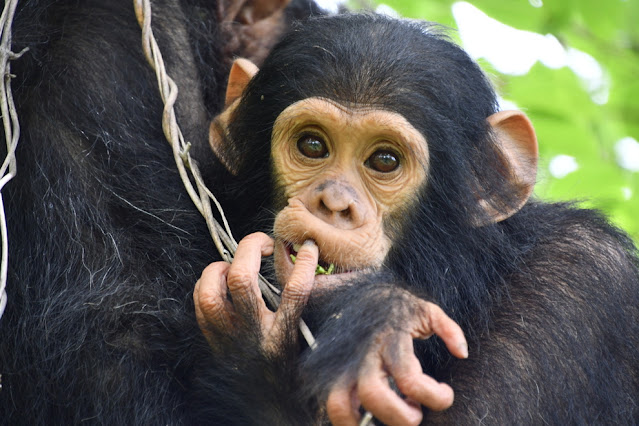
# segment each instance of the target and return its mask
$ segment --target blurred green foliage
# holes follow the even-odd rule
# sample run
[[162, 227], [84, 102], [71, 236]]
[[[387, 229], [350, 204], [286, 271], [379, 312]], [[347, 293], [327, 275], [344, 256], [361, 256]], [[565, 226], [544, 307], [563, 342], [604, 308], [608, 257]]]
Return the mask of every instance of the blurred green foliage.
[[[540, 149], [540, 165], [536, 196], [549, 200], [579, 200], [584, 206], [597, 208], [606, 212], [614, 222], [630, 233], [635, 240], [639, 242], [639, 173], [624, 169], [618, 165], [614, 147], [621, 138], [631, 137], [639, 141], [639, 0], [580, 0], [544, 1], [542, 7], [533, 7], [531, 3], [541, 4], [542, 0], [473, 0], [472, 4], [491, 17], [512, 27], [537, 33], [554, 35], [565, 48], [575, 48], [592, 56], [603, 68], [610, 82], [610, 90], [607, 102], [600, 104], [595, 103], [579, 77], [569, 68], [551, 69], [537, 62], [526, 75], [514, 76], [499, 73], [486, 60], [479, 61], [490, 77], [501, 96], [513, 102], [531, 118], [538, 134]], [[457, 28], [451, 9], [454, 0], [379, 0], [404, 16], [438, 22], [452, 28]], [[562, 178], [554, 177], [548, 167], [550, 160], [561, 154], [575, 158], [579, 168]], [[453, 31], [452, 36], [459, 41], [458, 35]]]

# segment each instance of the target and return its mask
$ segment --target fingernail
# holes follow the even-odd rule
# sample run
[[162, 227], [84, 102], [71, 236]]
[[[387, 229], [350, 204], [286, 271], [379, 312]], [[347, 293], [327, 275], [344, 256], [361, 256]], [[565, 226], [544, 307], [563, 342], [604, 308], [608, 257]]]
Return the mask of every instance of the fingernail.
[[466, 342], [460, 343], [458, 347], [462, 355], [462, 358], [468, 358], [468, 346]]
[[303, 246], [308, 246], [306, 247], [315, 246], [316, 244], [313, 239], [309, 239], [304, 241]]

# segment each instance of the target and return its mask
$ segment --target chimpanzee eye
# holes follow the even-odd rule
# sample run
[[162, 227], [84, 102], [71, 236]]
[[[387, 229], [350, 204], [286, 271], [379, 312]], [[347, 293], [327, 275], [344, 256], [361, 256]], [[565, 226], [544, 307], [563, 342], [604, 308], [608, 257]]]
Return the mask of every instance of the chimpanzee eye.
[[387, 173], [391, 172], [395, 170], [399, 167], [400, 162], [398, 156], [394, 152], [385, 150], [380, 150], [375, 152], [366, 160], [365, 165], [370, 168], [379, 172], [383, 173]]
[[328, 156], [328, 149], [325, 142], [319, 137], [312, 135], [307, 135], [300, 138], [297, 143], [298, 150], [305, 156], [311, 158], [322, 158]]

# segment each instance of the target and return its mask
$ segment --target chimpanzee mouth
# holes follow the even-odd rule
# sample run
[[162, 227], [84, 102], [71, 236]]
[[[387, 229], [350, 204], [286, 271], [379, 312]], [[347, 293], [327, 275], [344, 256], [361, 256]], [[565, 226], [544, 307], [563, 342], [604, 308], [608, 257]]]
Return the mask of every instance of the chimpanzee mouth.
[[[330, 275], [346, 273], [352, 272], [351, 270], [347, 270], [333, 263], [326, 261], [320, 257], [315, 271], [315, 275]], [[297, 254], [301, 246], [300, 244], [286, 243], [286, 246], [288, 257], [294, 265], [295, 263]]]

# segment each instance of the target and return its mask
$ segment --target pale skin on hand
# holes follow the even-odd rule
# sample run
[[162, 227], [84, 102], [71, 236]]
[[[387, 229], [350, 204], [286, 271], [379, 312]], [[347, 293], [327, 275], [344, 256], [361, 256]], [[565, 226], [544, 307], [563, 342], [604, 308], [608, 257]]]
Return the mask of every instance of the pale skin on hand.
[[[344, 380], [333, 387], [327, 400], [327, 410], [330, 420], [336, 425], [356, 425], [359, 420], [358, 408], [360, 404], [377, 418], [389, 425], [417, 425], [422, 419], [420, 404], [435, 410], [443, 410], [453, 403], [453, 391], [448, 385], [437, 382], [423, 373], [413, 350], [413, 338], [424, 339], [436, 333], [446, 344], [453, 355], [464, 359], [467, 355], [466, 341], [459, 326], [434, 304], [415, 298], [422, 313], [408, 323], [405, 332], [388, 332], [381, 334], [362, 364], [354, 381], [349, 383]], [[274, 351], [287, 336], [284, 331], [297, 323], [312, 291], [318, 256], [317, 246], [311, 241], [307, 241], [299, 250], [294, 268], [284, 289], [280, 306], [275, 312], [268, 309], [262, 299], [257, 280], [261, 257], [272, 255], [274, 242], [265, 234], [256, 232], [240, 241], [232, 266], [225, 262], [215, 262], [205, 269], [194, 290], [194, 299], [197, 322], [210, 343], [214, 347], [213, 335], [220, 333], [234, 333], [236, 321], [249, 315], [257, 315], [263, 337], [262, 348], [267, 352]], [[393, 377], [397, 385], [407, 399], [402, 399], [390, 387], [387, 377]], [[231, 295], [232, 303], [227, 297], [227, 291]]]

